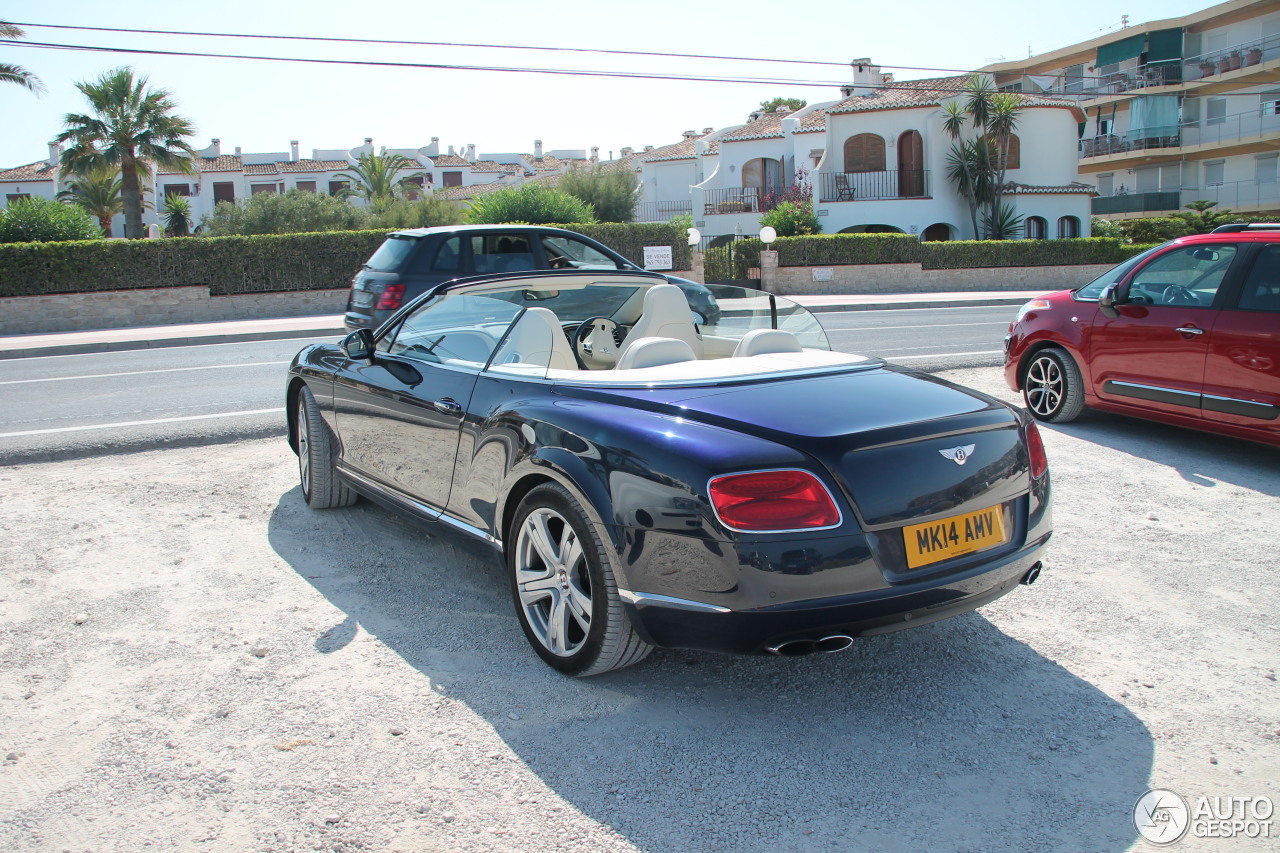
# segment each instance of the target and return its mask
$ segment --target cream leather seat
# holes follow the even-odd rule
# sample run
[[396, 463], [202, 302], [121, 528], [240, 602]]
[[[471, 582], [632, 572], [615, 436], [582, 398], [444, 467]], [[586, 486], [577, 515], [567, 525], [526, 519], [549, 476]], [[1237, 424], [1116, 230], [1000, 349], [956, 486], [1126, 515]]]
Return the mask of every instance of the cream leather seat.
[[643, 313], [623, 343], [619, 355], [619, 359], [634, 345], [633, 341], [654, 337], [679, 339], [688, 344], [694, 353], [694, 357], [700, 359], [703, 355], [703, 344], [693, 324], [693, 316], [683, 292], [677, 286], [670, 284], [660, 284], [649, 288], [644, 295]]
[[621, 355], [614, 369], [621, 370], [653, 367], [682, 362], [697, 361], [696, 357], [691, 347], [685, 341], [674, 338], [646, 337], [638, 340]]
[[516, 363], [548, 366], [552, 369], [576, 370], [578, 365], [556, 314], [549, 309], [538, 307], [531, 307], [526, 309], [510, 332], [495, 363], [503, 364]]
[[744, 357], [756, 355], [775, 353], [802, 352], [803, 348], [794, 334], [783, 330], [771, 329], [754, 329], [746, 334], [739, 342], [733, 354], [734, 357]]

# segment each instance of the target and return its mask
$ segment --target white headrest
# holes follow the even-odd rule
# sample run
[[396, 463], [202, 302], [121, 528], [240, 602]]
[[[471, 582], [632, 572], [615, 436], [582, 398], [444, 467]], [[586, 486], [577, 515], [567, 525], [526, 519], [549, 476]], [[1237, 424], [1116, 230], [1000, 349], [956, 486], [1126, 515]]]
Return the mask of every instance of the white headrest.
[[773, 353], [800, 352], [804, 349], [793, 333], [782, 330], [772, 329], [755, 329], [748, 332], [740, 341], [734, 351], [734, 357], [742, 357]]
[[672, 338], [646, 337], [635, 341], [619, 359], [615, 367], [619, 370], [652, 367], [681, 362], [697, 360], [689, 344], [682, 340]]

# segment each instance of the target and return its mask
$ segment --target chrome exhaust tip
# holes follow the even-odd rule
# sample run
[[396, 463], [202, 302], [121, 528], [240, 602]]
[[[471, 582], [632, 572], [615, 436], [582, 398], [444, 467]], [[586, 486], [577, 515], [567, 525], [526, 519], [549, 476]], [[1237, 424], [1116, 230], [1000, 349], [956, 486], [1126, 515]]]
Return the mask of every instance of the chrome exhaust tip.
[[853, 643], [853, 638], [847, 635], [837, 634], [827, 636], [817, 639], [798, 639], [790, 640], [766, 647], [766, 651], [772, 654], [785, 657], [796, 657], [816, 653], [833, 653], [848, 649]]
[[1041, 562], [1036, 562], [1026, 573], [1020, 581], [1021, 585], [1032, 585], [1039, 577], [1043, 567]]
[[816, 651], [816, 644], [813, 640], [805, 639], [796, 639], [765, 647], [766, 651], [779, 656], [790, 657], [796, 657], [811, 654]]
[[854, 641], [852, 637], [847, 635], [838, 634], [821, 638], [815, 644], [815, 651], [825, 653], [833, 653], [846, 650], [852, 645]]

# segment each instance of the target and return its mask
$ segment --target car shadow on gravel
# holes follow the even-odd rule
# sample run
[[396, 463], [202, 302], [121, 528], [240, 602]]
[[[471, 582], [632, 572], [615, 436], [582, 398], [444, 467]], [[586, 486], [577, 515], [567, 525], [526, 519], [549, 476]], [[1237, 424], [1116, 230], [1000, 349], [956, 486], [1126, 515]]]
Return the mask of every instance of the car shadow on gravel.
[[[566, 802], [641, 850], [659, 853], [843, 850], [1126, 850], [1135, 842], [1132, 805], [1148, 787], [1154, 756], [1153, 736], [1126, 707], [976, 613], [895, 634], [861, 639], [845, 653], [788, 659], [660, 650], [635, 667], [589, 680], [569, 679], [549, 670], [528, 647], [515, 618], [502, 564], [489, 551], [448, 530], [427, 530], [368, 503], [325, 513], [309, 510], [295, 489], [283, 495], [270, 520], [269, 537], [276, 554], [346, 616], [313, 639], [318, 656], [340, 649], [359, 626], [404, 660], [429, 688], [464, 704], [501, 737], [521, 763]], [[566, 818], [535, 799], [523, 807], [544, 827]], [[1035, 589], [1018, 589], [1006, 601], [1023, 608], [1035, 607]], [[432, 728], [430, 709], [408, 708], [414, 726]]]
[[1240, 439], [1110, 413], [1088, 410], [1078, 420], [1065, 424], [1040, 423], [1039, 428], [1103, 446], [1174, 469], [1187, 481], [1201, 486], [1212, 487], [1220, 483], [1228, 483], [1273, 497], [1280, 497], [1280, 449]]

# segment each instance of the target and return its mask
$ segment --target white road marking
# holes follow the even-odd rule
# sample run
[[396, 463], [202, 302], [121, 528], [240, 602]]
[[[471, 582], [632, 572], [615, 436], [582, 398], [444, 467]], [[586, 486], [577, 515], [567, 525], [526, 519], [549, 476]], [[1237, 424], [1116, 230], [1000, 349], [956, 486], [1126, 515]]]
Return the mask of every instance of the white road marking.
[[271, 362], [262, 362], [222, 365], [217, 365], [124, 372], [101, 374], [72, 376], [0, 381], [0, 385], [28, 384], [32, 383], [75, 380], [87, 380], [106, 379], [118, 377], [218, 369], [275, 366], [289, 364], [289, 361], [273, 361]]
[[185, 416], [103, 424], [0, 433], [0, 438], [31, 436], [138, 426], [145, 426], [223, 418], [268, 414], [280, 414], [286, 410], [282, 407], [276, 408], [190, 416]]
[[823, 327], [830, 331], [856, 331], [875, 332], [889, 330], [910, 330], [928, 328], [951, 328], [981, 326], [1009, 326], [1008, 320], [994, 321], [967, 323], [941, 324], [929, 324], [889, 327], [869, 325], [865, 326], [843, 327]]

